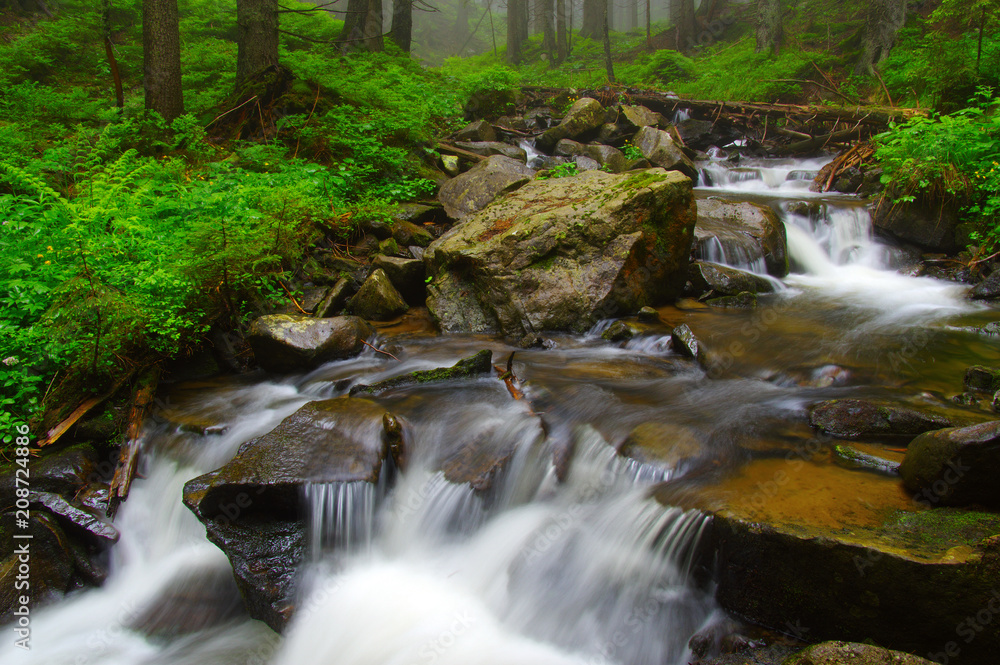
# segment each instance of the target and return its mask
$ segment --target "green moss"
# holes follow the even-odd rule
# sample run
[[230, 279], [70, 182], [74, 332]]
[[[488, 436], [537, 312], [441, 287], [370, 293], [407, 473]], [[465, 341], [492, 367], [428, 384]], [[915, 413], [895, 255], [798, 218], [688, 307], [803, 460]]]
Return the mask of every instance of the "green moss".
[[360, 393], [377, 394], [393, 389], [463, 378], [469, 378], [489, 372], [491, 368], [492, 352], [488, 350], [482, 350], [474, 355], [461, 360], [451, 367], [446, 367], [429, 370], [416, 371], [369, 385], [361, 384], [354, 386], [349, 393], [353, 396]]
[[1000, 514], [953, 508], [936, 508], [916, 513], [894, 513], [886, 522], [884, 527], [887, 534], [898, 538], [911, 547], [943, 553], [954, 547], [963, 545], [973, 547], [985, 538], [1000, 533]]

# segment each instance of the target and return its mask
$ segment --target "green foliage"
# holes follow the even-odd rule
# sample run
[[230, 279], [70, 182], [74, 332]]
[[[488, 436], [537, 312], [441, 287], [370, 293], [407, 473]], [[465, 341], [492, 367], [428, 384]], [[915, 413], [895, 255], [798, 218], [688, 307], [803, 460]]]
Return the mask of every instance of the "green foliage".
[[1000, 99], [993, 99], [993, 91], [981, 90], [973, 106], [953, 113], [930, 118], [916, 117], [878, 137], [877, 159], [884, 170], [882, 181], [896, 190], [898, 200], [913, 201], [917, 192], [940, 198], [952, 198], [960, 203], [965, 220], [976, 224], [978, 230], [975, 238], [992, 246], [1000, 245], [1000, 166], [997, 161], [1000, 154]]
[[565, 162], [543, 172], [538, 177], [539, 179], [558, 178], [572, 177], [579, 173], [578, 163], [570, 161], [571, 162]]

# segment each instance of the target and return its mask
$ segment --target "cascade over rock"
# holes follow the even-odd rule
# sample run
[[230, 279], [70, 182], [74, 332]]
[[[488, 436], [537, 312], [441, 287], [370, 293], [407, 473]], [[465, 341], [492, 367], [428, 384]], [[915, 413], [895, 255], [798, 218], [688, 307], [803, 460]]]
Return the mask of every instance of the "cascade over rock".
[[785, 226], [770, 207], [750, 202], [735, 202], [710, 198], [698, 201], [698, 219], [695, 231], [695, 258], [707, 261], [719, 262], [724, 257], [726, 264], [741, 267], [749, 267], [761, 261], [769, 274], [778, 278], [786, 276], [789, 268]]
[[446, 332], [492, 332], [516, 338], [533, 331], [552, 330], [584, 331], [600, 319], [636, 311], [645, 305], [660, 304], [679, 295], [684, 283], [696, 214], [690, 181], [680, 173], [653, 169], [618, 176], [594, 170], [575, 177], [532, 182], [457, 225], [430, 246], [424, 256], [429, 278], [428, 307]]

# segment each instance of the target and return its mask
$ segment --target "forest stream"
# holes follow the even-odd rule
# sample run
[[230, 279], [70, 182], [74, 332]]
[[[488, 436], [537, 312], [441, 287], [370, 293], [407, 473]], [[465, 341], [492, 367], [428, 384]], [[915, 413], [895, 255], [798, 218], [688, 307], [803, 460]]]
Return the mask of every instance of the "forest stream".
[[[601, 339], [611, 321], [601, 322], [585, 335], [551, 334], [551, 348], [520, 349], [485, 335], [439, 335], [424, 310], [378, 330], [400, 362], [369, 349], [356, 358], [328, 363], [304, 375], [231, 378], [168, 386], [159, 397], [172, 417], [153, 420], [147, 437], [143, 472], [115, 521], [122, 538], [111, 550], [110, 576], [102, 587], [79, 592], [33, 614], [33, 651], [0, 646], [0, 662], [39, 665], [190, 665], [335, 663], [341, 665], [621, 663], [631, 665], [682, 665], [694, 659], [688, 640], [728, 620], [719, 606], [703, 540], [713, 512], [775, 520], [851, 538], [890, 515], [927, 510], [904, 490], [892, 467], [903, 458], [900, 448], [864, 440], [853, 446], [853, 462], [809, 425], [808, 410], [815, 403], [838, 398], [887, 399], [945, 409], [969, 366], [1000, 364], [996, 344], [973, 329], [999, 319], [996, 311], [966, 298], [966, 285], [907, 274], [911, 257], [874, 239], [866, 203], [854, 196], [810, 193], [809, 185], [825, 160], [748, 159], [734, 165], [718, 150], [700, 168], [696, 197], [762, 202], [775, 209], [786, 228], [791, 272], [751, 309], [724, 309], [685, 299], [658, 309], [659, 321], [635, 324], [639, 332], [624, 343]], [[408, 424], [407, 466], [375, 483], [312, 483], [301, 498], [308, 527], [306, 561], [298, 573], [296, 612], [283, 637], [242, 613], [229, 561], [181, 499], [185, 483], [226, 463], [246, 441], [264, 434], [309, 402], [346, 395], [352, 386], [452, 364], [485, 348], [500, 365], [515, 351], [512, 368], [526, 396], [516, 401], [497, 377], [469, 378], [388, 391], [373, 399]], [[486, 489], [449, 483], [439, 464], [459, 447], [473, 444], [508, 460]], [[676, 448], [627, 457], [615, 450], [642, 426], [669, 426]], [[709, 355], [698, 364], [672, 351], [670, 329], [687, 323]], [[764, 267], [721, 242], [701, 258], [765, 275]], [[154, 608], [167, 606], [188, 607], [176, 618]], [[198, 433], [178, 422], [205, 423]]]

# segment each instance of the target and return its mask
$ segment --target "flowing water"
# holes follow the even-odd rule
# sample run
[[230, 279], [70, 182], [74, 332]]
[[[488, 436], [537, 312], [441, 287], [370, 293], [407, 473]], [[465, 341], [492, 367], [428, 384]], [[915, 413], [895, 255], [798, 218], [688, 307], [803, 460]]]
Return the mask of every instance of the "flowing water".
[[[310, 538], [296, 617], [282, 638], [230, 608], [194, 629], [149, 635], [136, 628], [165, 595], [196, 595], [216, 579], [232, 605], [229, 564], [179, 498], [184, 481], [225, 464], [242, 442], [268, 431], [308, 401], [343, 395], [350, 384], [453, 363], [487, 346], [501, 359], [514, 350], [497, 340], [472, 336], [436, 337], [421, 320], [381, 331], [400, 347], [402, 362], [389, 364], [373, 351], [284, 380], [226, 381], [200, 386], [167, 406], [172, 415], [150, 426], [145, 471], [117, 518], [123, 539], [112, 551], [111, 576], [103, 588], [81, 592], [34, 615], [32, 652], [0, 647], [1, 661], [38, 664], [261, 664], [569, 663], [675, 664], [688, 663], [690, 635], [721, 620], [708, 582], [691, 574], [696, 551], [709, 519], [701, 512], [662, 505], [649, 496], [657, 483], [689, 479], [695, 484], [734, 473], [758, 457], [795, 447], [811, 437], [804, 415], [810, 403], [834, 397], [896, 395], [938, 400], [960, 391], [965, 366], [998, 361], [995, 343], [966, 329], [998, 317], [963, 298], [967, 287], [899, 273], [908, 257], [873, 240], [865, 206], [851, 197], [813, 195], [807, 186], [821, 161], [744, 160], [736, 167], [718, 150], [705, 166], [697, 195], [760, 201], [778, 210], [786, 226], [793, 273], [754, 310], [718, 310], [691, 303], [660, 309], [661, 320], [624, 345], [603, 342], [598, 334], [553, 336], [550, 350], [517, 351], [514, 368], [530, 399], [515, 402], [496, 378], [472, 379], [386, 393], [378, 401], [408, 423], [411, 460], [392, 484], [310, 484], [302, 497]], [[446, 481], [440, 462], [469, 441], [509, 461], [488, 492]], [[615, 453], [631, 431], [647, 423], [671, 426], [685, 442], [685, 456], [631, 459]], [[668, 326], [687, 323], [714, 354], [707, 370], [671, 352]], [[176, 425], [177, 418], [212, 422], [212, 434], [191, 434]], [[720, 246], [711, 259], [762, 271]]]

